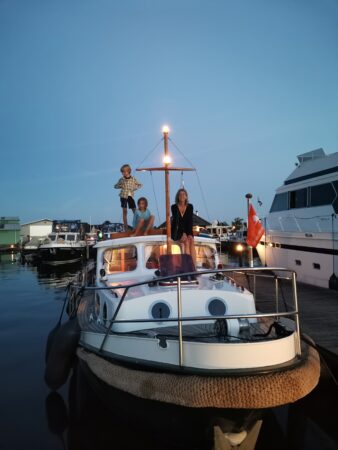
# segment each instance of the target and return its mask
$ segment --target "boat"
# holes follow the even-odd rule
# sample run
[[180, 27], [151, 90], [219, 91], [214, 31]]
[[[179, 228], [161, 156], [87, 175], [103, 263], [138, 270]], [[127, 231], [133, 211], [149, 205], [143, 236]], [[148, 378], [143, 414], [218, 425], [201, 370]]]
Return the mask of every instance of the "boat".
[[43, 237], [33, 236], [30, 240], [22, 245], [21, 251], [21, 255], [22, 261], [31, 264], [37, 263], [39, 260], [39, 248], [41, 244], [45, 241], [47, 237], [45, 236]]
[[[182, 253], [180, 245], [170, 240], [170, 218], [169, 175], [171, 170], [190, 170], [192, 169], [171, 167], [168, 157], [168, 130], [163, 132], [165, 158], [163, 167], [145, 168], [141, 170], [162, 170], [165, 174], [167, 230], [155, 230], [146, 236], [131, 236], [129, 232], [113, 233], [96, 244], [97, 254], [94, 286], [73, 285], [66, 310], [72, 319], [50, 335], [47, 354], [46, 382], [53, 389], [57, 389], [64, 383], [75, 349], [81, 368], [99, 381], [100, 389], [119, 390], [163, 407], [175, 405], [187, 411], [202, 411], [210, 416], [238, 412], [242, 418], [239, 426], [221, 426], [221, 434], [230, 433], [226, 438], [230, 443], [234, 437], [238, 445], [257, 433], [257, 418], [264, 408], [293, 402], [307, 395], [317, 385], [320, 369], [319, 358], [309, 339], [305, 341], [301, 339], [295, 273], [280, 267], [236, 269], [240, 274], [250, 278], [255, 284], [260, 276], [272, 278], [274, 287], [281, 279], [293, 285], [291, 305], [284, 311], [278, 296], [272, 297], [274, 308], [271, 312], [261, 312], [256, 309], [255, 295], [234, 279], [235, 270], [221, 267], [214, 239], [195, 234], [196, 266], [190, 255]], [[69, 349], [64, 360], [58, 357], [66, 345]]]
[[84, 235], [81, 222], [80, 220], [69, 221], [63, 220], [61, 221], [53, 221], [53, 230], [40, 245], [38, 250], [38, 254], [42, 264], [53, 265], [59, 265], [75, 263], [86, 257], [87, 249], [89, 245], [82, 237]]
[[296, 167], [276, 191], [269, 213], [264, 220], [265, 235], [257, 246], [257, 250], [264, 265], [276, 265], [286, 267], [296, 271], [298, 281], [314, 285], [338, 290], [338, 153], [326, 154], [322, 148], [299, 155]]

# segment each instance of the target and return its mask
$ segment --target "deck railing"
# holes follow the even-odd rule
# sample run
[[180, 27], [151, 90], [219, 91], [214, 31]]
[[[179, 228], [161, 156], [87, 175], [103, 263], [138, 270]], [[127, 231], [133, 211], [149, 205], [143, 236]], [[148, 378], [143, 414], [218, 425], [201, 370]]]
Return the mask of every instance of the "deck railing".
[[[79, 286], [73, 283], [72, 287], [77, 291], [82, 291], [86, 290], [91, 291], [108, 290], [112, 291], [124, 289], [122, 295], [110, 321], [100, 347], [100, 352], [104, 351], [104, 346], [114, 324], [139, 323], [160, 323], [164, 322], [168, 323], [177, 322], [179, 347], [179, 366], [182, 367], [184, 362], [183, 347], [183, 335], [182, 324], [185, 322], [197, 322], [209, 320], [226, 319], [249, 319], [270, 318], [293, 317], [295, 322], [296, 340], [296, 356], [301, 357], [301, 345], [297, 289], [296, 280], [296, 273], [288, 269], [276, 267], [258, 267], [254, 268], [235, 268], [211, 270], [197, 271], [162, 277], [158, 277], [126, 285], [108, 286]], [[204, 316], [182, 317], [182, 279], [186, 279], [189, 277], [198, 277], [202, 275], [215, 275], [219, 274], [220, 278], [214, 281], [224, 281], [225, 277], [227, 273], [238, 273], [253, 278], [253, 295], [256, 302], [256, 290], [257, 278], [269, 278], [275, 281], [275, 299], [276, 311], [271, 313], [239, 314], [212, 315]], [[160, 318], [130, 319], [118, 319], [118, 315], [122, 305], [130, 289], [140, 286], [163, 282], [171, 281], [171, 287], [176, 284], [177, 300], [177, 317]], [[279, 286], [280, 280], [292, 281], [292, 289], [293, 309], [285, 312], [279, 312]], [[241, 286], [236, 283], [232, 278], [228, 277], [236, 286], [244, 290]], [[291, 274], [287, 276], [276, 275], [277, 272]]]

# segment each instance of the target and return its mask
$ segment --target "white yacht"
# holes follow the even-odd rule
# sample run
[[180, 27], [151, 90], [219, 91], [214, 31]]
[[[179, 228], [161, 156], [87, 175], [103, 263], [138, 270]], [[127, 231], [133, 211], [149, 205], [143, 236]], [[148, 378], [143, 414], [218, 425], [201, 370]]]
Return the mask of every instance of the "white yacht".
[[338, 153], [326, 154], [321, 148], [298, 156], [298, 162], [295, 169], [277, 190], [269, 213], [264, 220], [264, 225], [266, 232], [257, 248], [260, 257], [264, 265], [276, 265], [295, 270], [299, 281], [310, 284], [333, 289], [338, 289]]

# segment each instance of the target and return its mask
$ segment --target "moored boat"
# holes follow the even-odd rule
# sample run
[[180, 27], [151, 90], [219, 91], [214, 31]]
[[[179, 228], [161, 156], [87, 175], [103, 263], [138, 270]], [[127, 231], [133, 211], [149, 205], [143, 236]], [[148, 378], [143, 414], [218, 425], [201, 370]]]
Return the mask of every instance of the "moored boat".
[[[301, 340], [295, 273], [281, 268], [239, 269], [256, 282], [259, 276], [270, 276], [276, 283], [282, 278], [293, 284], [292, 305], [285, 310], [281, 310], [280, 299], [276, 295], [274, 311], [262, 313], [257, 309], [254, 294], [236, 282], [232, 276], [234, 269], [220, 269], [215, 239], [195, 235], [196, 266], [190, 255], [183, 253], [181, 246], [170, 239], [170, 204], [168, 184], [170, 170], [185, 170], [171, 167], [167, 161], [163, 167], [148, 170], [163, 170], [166, 175], [166, 198], [167, 228], [164, 234], [155, 231], [146, 236], [131, 236], [128, 232], [111, 234], [108, 239], [97, 243], [96, 277], [94, 286], [75, 286], [67, 310], [74, 319], [74, 329], [78, 330], [77, 356], [81, 365], [108, 388], [118, 389], [143, 399], [184, 407], [210, 410], [231, 409], [250, 411], [293, 402], [306, 395], [317, 385], [320, 369], [318, 353], [311, 346]], [[47, 383], [55, 390], [64, 380], [64, 375], [54, 377], [52, 367], [60, 367], [60, 361], [53, 363], [53, 356], [58, 354], [58, 343], [54, 339], [47, 361]], [[164, 131], [165, 157], [168, 149], [168, 132]], [[77, 344], [74, 337], [71, 349]]]
[[80, 233], [74, 232], [53, 232], [43, 241], [38, 250], [39, 256], [43, 264], [55, 265], [68, 264], [77, 262], [84, 258], [86, 253], [86, 242], [81, 237]]
[[296, 167], [277, 190], [269, 213], [264, 221], [266, 233], [256, 248], [263, 263], [262, 264], [284, 266], [296, 271], [298, 280], [305, 283], [338, 290], [338, 152], [326, 155], [323, 149], [318, 149], [298, 156]]

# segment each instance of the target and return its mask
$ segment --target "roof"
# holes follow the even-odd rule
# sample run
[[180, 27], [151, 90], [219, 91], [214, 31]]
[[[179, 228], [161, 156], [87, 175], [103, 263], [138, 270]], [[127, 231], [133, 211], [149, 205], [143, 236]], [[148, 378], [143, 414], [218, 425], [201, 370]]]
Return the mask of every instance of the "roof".
[[30, 225], [37, 223], [44, 222], [48, 222], [53, 223], [53, 220], [45, 218], [46, 219], [41, 219], [25, 223], [21, 224], [21, 226]]

